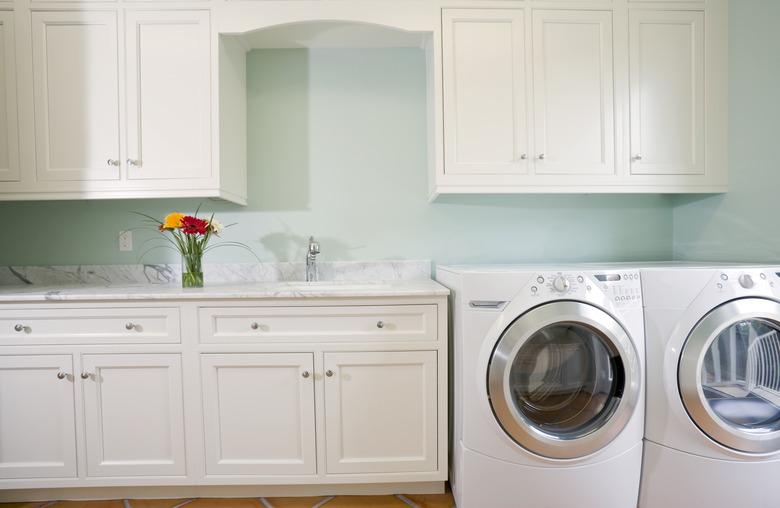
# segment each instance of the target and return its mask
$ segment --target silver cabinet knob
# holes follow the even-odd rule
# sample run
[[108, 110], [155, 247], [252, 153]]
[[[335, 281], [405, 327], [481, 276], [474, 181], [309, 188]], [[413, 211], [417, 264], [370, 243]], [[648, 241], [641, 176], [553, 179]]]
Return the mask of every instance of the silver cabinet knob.
[[90, 377], [90, 373], [89, 373], [85, 371], [80, 374], [80, 376], [81, 378], [86, 380], [87, 379]]
[[258, 330], [260, 327], [259, 323], [255, 322], [252, 322], [250, 326], [251, 329], [254, 330]]
[[311, 377], [310, 376], [310, 372], [306, 370], [302, 372], [302, 377], [305, 378]]
[[128, 158], [126, 161], [128, 166], [132, 166], [137, 167], [141, 165], [141, 161], [140, 160], [132, 159]]
[[131, 322], [129, 322], [125, 324], [126, 331], [127, 330], [131, 330], [135, 329], [135, 324]]
[[20, 332], [24, 331], [25, 328], [24, 325], [20, 324], [16, 324], [14, 327], [14, 329], [16, 332]]
[[66, 376], [66, 374], [65, 373], [60, 371], [60, 372], [57, 373], [57, 378], [61, 380], [65, 378]]
[[547, 156], [543, 153], [541, 153], [540, 155], [539, 153], [538, 159], [540, 160], [544, 160], [546, 157]]
[[519, 159], [522, 160], [526, 160], [527, 158], [527, 154], [524, 153], [520, 155]]
[[109, 158], [108, 160], [107, 158], [107, 165], [116, 167], [120, 165], [120, 161], [118, 160]]
[[334, 373], [332, 370], [328, 369], [325, 373], [327, 377], [333, 377]]
[[386, 326], [385, 325], [384, 322], [380, 320], [376, 324], [377, 328], [382, 329]]
[[633, 160], [637, 161], [641, 161], [643, 158], [644, 157], [640, 154], [637, 154], [633, 156]]

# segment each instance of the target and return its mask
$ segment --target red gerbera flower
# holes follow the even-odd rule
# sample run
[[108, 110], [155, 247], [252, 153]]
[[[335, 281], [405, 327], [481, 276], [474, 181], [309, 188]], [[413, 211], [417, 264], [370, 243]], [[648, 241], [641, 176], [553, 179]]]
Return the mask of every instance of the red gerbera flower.
[[190, 235], [200, 234], [201, 235], [205, 235], [207, 231], [208, 225], [208, 221], [191, 216], [186, 216], [181, 219], [182, 229], [183, 233]]

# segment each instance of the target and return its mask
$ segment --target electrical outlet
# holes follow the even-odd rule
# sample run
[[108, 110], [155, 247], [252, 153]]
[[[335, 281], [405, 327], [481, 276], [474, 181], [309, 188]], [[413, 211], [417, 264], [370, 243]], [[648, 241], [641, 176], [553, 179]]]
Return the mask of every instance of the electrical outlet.
[[119, 246], [119, 251], [125, 252], [133, 250], [133, 244], [132, 231], [120, 231], [118, 236]]

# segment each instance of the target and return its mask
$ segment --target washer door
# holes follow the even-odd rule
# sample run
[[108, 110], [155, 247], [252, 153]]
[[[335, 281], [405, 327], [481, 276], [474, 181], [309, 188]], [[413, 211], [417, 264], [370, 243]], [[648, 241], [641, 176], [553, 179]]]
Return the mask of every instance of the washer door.
[[499, 424], [514, 441], [531, 452], [550, 458], [571, 459], [595, 453], [614, 439], [629, 421], [639, 398], [640, 370], [636, 351], [626, 332], [614, 318], [599, 308], [582, 302], [558, 301], [541, 305], [520, 316], [502, 333], [490, 358], [487, 387], [491, 406]]
[[766, 454], [780, 451], [780, 303], [762, 298], [743, 298], [726, 303], [709, 312], [692, 330], [683, 347], [678, 368], [679, 387], [683, 403], [693, 422], [714, 441], [741, 452]]

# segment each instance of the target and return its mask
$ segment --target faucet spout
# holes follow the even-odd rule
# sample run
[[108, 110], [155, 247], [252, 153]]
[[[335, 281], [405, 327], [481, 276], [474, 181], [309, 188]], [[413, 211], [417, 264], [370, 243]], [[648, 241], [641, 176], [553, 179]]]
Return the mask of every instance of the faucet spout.
[[320, 252], [320, 248], [319, 243], [315, 241], [314, 237], [310, 235], [306, 258], [306, 271], [305, 276], [307, 282], [318, 281], [318, 268], [316, 262], [316, 257]]

